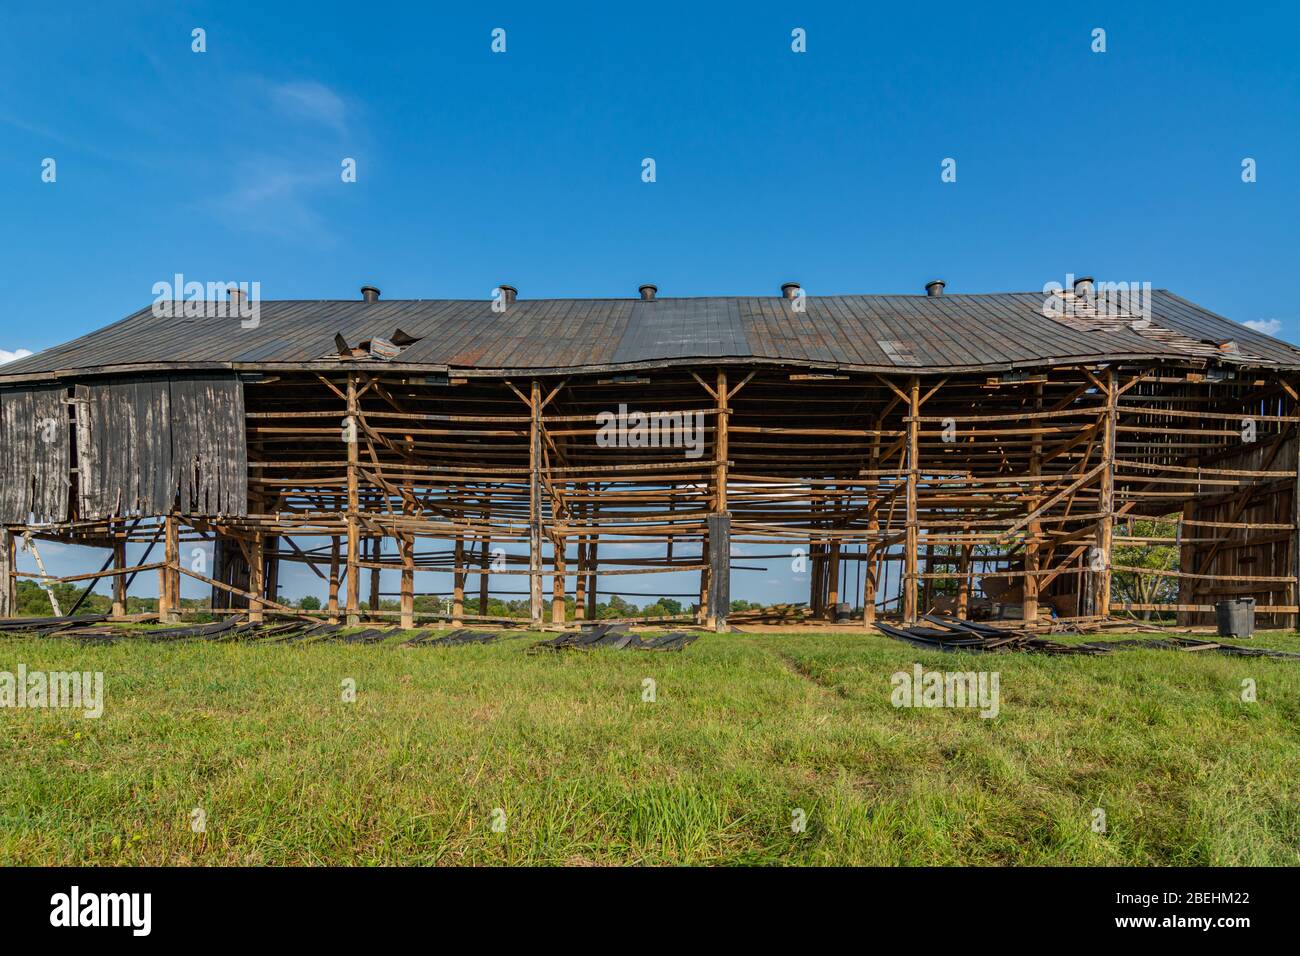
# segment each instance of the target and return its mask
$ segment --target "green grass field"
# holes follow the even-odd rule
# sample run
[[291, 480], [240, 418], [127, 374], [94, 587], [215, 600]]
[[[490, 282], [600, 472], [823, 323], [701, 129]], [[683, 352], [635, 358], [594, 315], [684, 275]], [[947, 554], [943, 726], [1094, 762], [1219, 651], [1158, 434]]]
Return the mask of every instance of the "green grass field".
[[[0, 669], [104, 671], [106, 712], [96, 721], [66, 711], [0, 709], [0, 864], [1144, 864], [1300, 864], [1300, 662], [1229, 658], [1212, 654], [1136, 651], [1097, 658], [927, 653], [875, 635], [705, 635], [683, 653], [612, 651], [525, 654], [536, 635], [511, 635], [494, 645], [436, 649], [333, 645], [268, 647], [194, 642], [160, 645], [129, 641], [97, 648], [53, 639], [0, 640]], [[959, 709], [895, 709], [889, 676], [916, 663], [935, 670], [995, 670], [1000, 673], [1001, 713], [993, 720]], [[1257, 644], [1300, 650], [1296, 635], [1266, 634]], [[1257, 684], [1257, 702], [1240, 699], [1245, 677]], [[206, 813], [206, 833], [191, 832], [194, 809]], [[1106, 812], [1106, 833], [1091, 829], [1096, 807]], [[356, 681], [356, 702], [343, 701], [343, 680]], [[646, 677], [656, 682], [656, 702], [642, 701]], [[492, 829], [497, 808], [504, 811], [504, 833]], [[790, 825], [800, 809], [807, 820], [803, 833]]]

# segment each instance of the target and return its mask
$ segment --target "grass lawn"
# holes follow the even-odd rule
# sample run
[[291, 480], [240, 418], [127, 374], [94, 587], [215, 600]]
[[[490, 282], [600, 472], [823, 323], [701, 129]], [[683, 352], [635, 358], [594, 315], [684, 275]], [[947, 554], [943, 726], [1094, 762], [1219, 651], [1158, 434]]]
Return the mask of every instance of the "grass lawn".
[[[85, 645], [56, 639], [0, 639], [0, 671], [103, 671], [106, 691], [105, 715], [95, 721], [67, 711], [0, 708], [0, 864], [1300, 864], [1300, 662], [1136, 650], [1103, 658], [932, 654], [874, 635], [707, 634], [682, 653], [607, 651], [530, 655], [523, 652], [538, 636], [510, 634], [495, 645], [422, 650], [383, 646], [255, 646], [205, 643]], [[970, 709], [894, 708], [889, 676], [918, 663], [933, 670], [998, 670], [1001, 713], [989, 720]], [[1300, 637], [1276, 633], [1257, 636], [1260, 645], [1300, 650]], [[1244, 678], [1256, 681], [1257, 703], [1240, 699]], [[190, 830], [195, 807], [206, 813], [206, 833]], [[1092, 832], [1095, 808], [1105, 810], [1106, 833]], [[657, 701], [643, 702], [643, 679], [655, 681]], [[343, 701], [342, 681], [356, 681], [356, 702]], [[495, 809], [504, 811], [504, 833], [493, 830]], [[800, 809], [807, 820], [803, 833], [790, 825]]]

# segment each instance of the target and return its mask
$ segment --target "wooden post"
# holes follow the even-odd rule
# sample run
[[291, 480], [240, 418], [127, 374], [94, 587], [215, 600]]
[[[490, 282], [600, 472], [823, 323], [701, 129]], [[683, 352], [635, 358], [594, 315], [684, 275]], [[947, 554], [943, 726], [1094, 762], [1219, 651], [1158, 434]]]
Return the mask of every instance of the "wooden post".
[[1106, 387], [1106, 402], [1103, 427], [1103, 453], [1105, 465], [1101, 473], [1100, 506], [1101, 517], [1098, 522], [1097, 535], [1097, 546], [1100, 550], [1104, 569], [1096, 574], [1096, 598], [1094, 604], [1095, 613], [1104, 618], [1110, 616], [1112, 551], [1114, 504], [1114, 474], [1118, 388], [1116, 370], [1112, 367], [1107, 370]]
[[829, 525], [833, 537], [828, 545], [827, 564], [827, 620], [834, 624], [836, 618], [836, 607], [840, 599], [841, 557], [841, 542], [838, 536], [840, 532], [838, 515], [841, 509], [837, 486], [832, 485], [828, 488], [834, 496], [831, 509], [832, 515]]
[[579, 535], [576, 551], [576, 557], [577, 567], [575, 577], [575, 620], [581, 621], [585, 619], [585, 610], [587, 583], [586, 574], [586, 561], [587, 547], [583, 538]]
[[557, 534], [552, 537], [553, 557], [553, 585], [551, 615], [552, 624], [560, 625], [564, 624], [566, 615], [565, 594], [566, 573], [565, 558], [565, 551], [566, 545], [564, 536]]
[[863, 599], [863, 624], [872, 625], [876, 617], [876, 601], [879, 588], [878, 562], [879, 546], [875, 539], [879, 533], [879, 474], [880, 436], [878, 432], [884, 426], [880, 416], [873, 419], [873, 432], [869, 468], [872, 473], [867, 483], [868, 527], [868, 539], [865, 558]]
[[489, 593], [490, 541], [485, 534], [481, 541], [481, 553], [480, 560], [478, 613], [482, 616], [488, 615]]
[[[126, 607], [127, 575], [120, 573], [112, 578], [112, 604], [111, 613], [112, 617], [119, 618], [125, 615]], [[114, 570], [121, 572], [126, 566], [126, 541], [124, 537], [115, 537], [112, 545]]]
[[[1038, 616], [1039, 594], [1039, 578], [1036, 572], [1040, 569], [1040, 548], [1041, 522], [1036, 519], [1029, 522], [1026, 528], [1024, 567], [1025, 572], [1022, 588], [1022, 620], [1028, 624], [1036, 623]], [[1040, 486], [1036, 479], [1041, 475], [1042, 439], [1038, 422], [1036, 419], [1028, 471], [1031, 478], [1030, 492], [1025, 505], [1028, 514], [1036, 511], [1041, 503], [1038, 493]], [[1035, 383], [1035, 412], [1041, 412], [1043, 389], [1042, 383]]]
[[0, 528], [0, 619], [14, 616], [16, 609], [16, 592], [13, 574], [15, 563], [15, 536], [6, 528]]
[[264, 573], [265, 569], [265, 560], [264, 537], [259, 533], [255, 533], [250, 539], [250, 572], [249, 591], [254, 597], [249, 600], [249, 623], [261, 623], [263, 619], [263, 601], [265, 585]]
[[175, 514], [169, 514], [164, 519], [164, 565], [159, 570], [159, 623], [176, 623], [179, 619], [179, 520]]
[[463, 624], [464, 606], [464, 595], [466, 574], [462, 569], [465, 563], [464, 535], [457, 534], [454, 539], [453, 562], [454, 560], [453, 582], [452, 625], [458, 627]]
[[710, 580], [711, 552], [709, 534], [706, 529], [702, 534], [701, 547], [701, 561], [702, 567], [700, 573], [700, 594], [698, 606], [697, 623], [702, 626], [707, 624], [710, 605], [709, 594], [711, 587]]
[[531, 381], [530, 396], [531, 417], [529, 458], [530, 468], [529, 499], [529, 560], [530, 616], [532, 627], [539, 628], [542, 623], [542, 553], [541, 486], [540, 470], [542, 454], [541, 447], [541, 399], [539, 382], [535, 379]]
[[730, 516], [725, 514], [717, 514], [708, 516], [711, 562], [708, 626], [719, 632], [727, 631], [727, 620], [730, 604], [729, 577], [730, 543]]
[[959, 619], [968, 619], [969, 611], [971, 591], [971, 558], [973, 551], [973, 545], [962, 544], [959, 551], [957, 613]]
[[332, 624], [338, 622], [338, 598], [340, 583], [340, 559], [341, 553], [339, 536], [331, 536], [331, 552], [327, 599], [328, 622]]
[[597, 587], [597, 539], [593, 538], [588, 544], [588, 579], [587, 602], [587, 619], [595, 621], [597, 617], [598, 594]]
[[[1292, 570], [1297, 578], [1291, 590], [1292, 600], [1297, 606], [1298, 612], [1290, 617], [1292, 629], [1300, 632], [1300, 425], [1296, 425], [1293, 438], [1296, 442], [1296, 456], [1294, 460], [1297, 476], [1293, 481], [1292, 514], [1295, 531], [1292, 536]], [[1293, 402], [1289, 410], [1292, 415], [1298, 414], [1300, 403]]]
[[919, 377], [914, 375], [910, 380], [910, 396], [907, 432], [906, 537], [905, 568], [903, 583], [903, 616], [905, 624], [914, 624], [917, 620], [917, 570], [919, 541], [917, 488], [919, 476]]
[[[371, 568], [369, 580], [369, 595], [368, 604], [372, 616], [380, 610], [381, 598], [381, 571], [376, 568]], [[370, 543], [370, 555], [372, 562], [379, 564], [382, 560], [383, 537], [372, 537]]]
[[397, 538], [403, 564], [400, 587], [400, 626], [404, 629], [411, 629], [415, 627], [414, 610], [414, 562], [415, 534], [402, 534]]
[[[347, 379], [345, 433], [351, 440], [346, 443], [347, 459], [346, 482], [347, 496], [346, 606], [345, 619], [348, 627], [360, 624], [360, 571], [359, 567], [360, 551], [358, 469], [359, 461], [358, 424], [359, 408], [355, 374], [349, 373]], [[349, 421], [352, 428], [346, 427]]]
[[717, 406], [715, 438], [715, 464], [713, 510], [708, 520], [708, 554], [707, 591], [704, 608], [706, 625], [720, 632], [726, 630], [730, 604], [730, 523], [728, 493], [729, 425], [730, 411], [726, 369], [718, 368], [715, 383]]

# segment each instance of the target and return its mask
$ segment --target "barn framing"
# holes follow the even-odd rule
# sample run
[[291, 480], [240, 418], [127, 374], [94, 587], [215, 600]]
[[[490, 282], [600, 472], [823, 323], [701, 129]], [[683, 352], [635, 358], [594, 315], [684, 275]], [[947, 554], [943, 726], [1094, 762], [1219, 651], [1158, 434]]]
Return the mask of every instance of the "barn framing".
[[[111, 582], [116, 615], [136, 574], [158, 573], [161, 618], [178, 619], [182, 575], [210, 586], [213, 610], [303, 615], [275, 599], [282, 562], [307, 564], [329, 590], [324, 616], [357, 624], [363, 616], [414, 625], [417, 571], [451, 572], [453, 593], [447, 619], [486, 622], [489, 595], [525, 583], [534, 626], [566, 624], [565, 595], [582, 620], [623, 574], [698, 573], [693, 618], [705, 627], [727, 627], [732, 567], [749, 557], [785, 561], [806, 554], [809, 611], [820, 620], [848, 602], [865, 625], [884, 615], [910, 622], [936, 605], [967, 616], [993, 585], [1025, 619], [1165, 612], [1184, 624], [1208, 623], [1215, 600], [1252, 596], [1265, 625], [1295, 627], [1300, 613], [1297, 487], [1300, 351], [1159, 290], [1143, 308], [1111, 302], [1086, 279], [1056, 294], [945, 295], [939, 282], [919, 296], [808, 297], [793, 283], [771, 298], [660, 299], [651, 285], [632, 300], [520, 300], [508, 285], [495, 302], [385, 301], [370, 287], [359, 302], [262, 302], [256, 326], [140, 312], [108, 328], [0, 369], [0, 617], [12, 613], [15, 581]], [[17, 571], [15, 552], [22, 540], [72, 542], [109, 550], [102, 571], [64, 577]], [[704, 442], [691, 449], [626, 432], [628, 411], [697, 425]], [[1127, 565], [1123, 556], [1154, 542], [1177, 548], [1177, 566]], [[398, 610], [379, 611], [381, 570], [399, 576]], [[213, 541], [213, 567], [195, 571], [185, 547]], [[148, 543], [145, 559], [127, 566], [126, 543]], [[621, 440], [600, 441], [621, 406]]]

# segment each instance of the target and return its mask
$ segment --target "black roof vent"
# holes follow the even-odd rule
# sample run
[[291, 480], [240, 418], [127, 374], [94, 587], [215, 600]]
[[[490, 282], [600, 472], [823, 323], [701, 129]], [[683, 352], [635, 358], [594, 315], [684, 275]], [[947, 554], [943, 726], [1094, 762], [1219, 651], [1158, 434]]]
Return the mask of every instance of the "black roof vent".
[[641, 299], [645, 301], [654, 301], [657, 293], [657, 286], [648, 283], [639, 286], [639, 291]]
[[925, 289], [927, 296], [933, 297], [942, 296], [946, 283], [940, 279], [935, 279], [925, 284]]
[[363, 298], [367, 303], [373, 303], [379, 300], [381, 292], [378, 288], [370, 285], [362, 286], [360, 291]]

